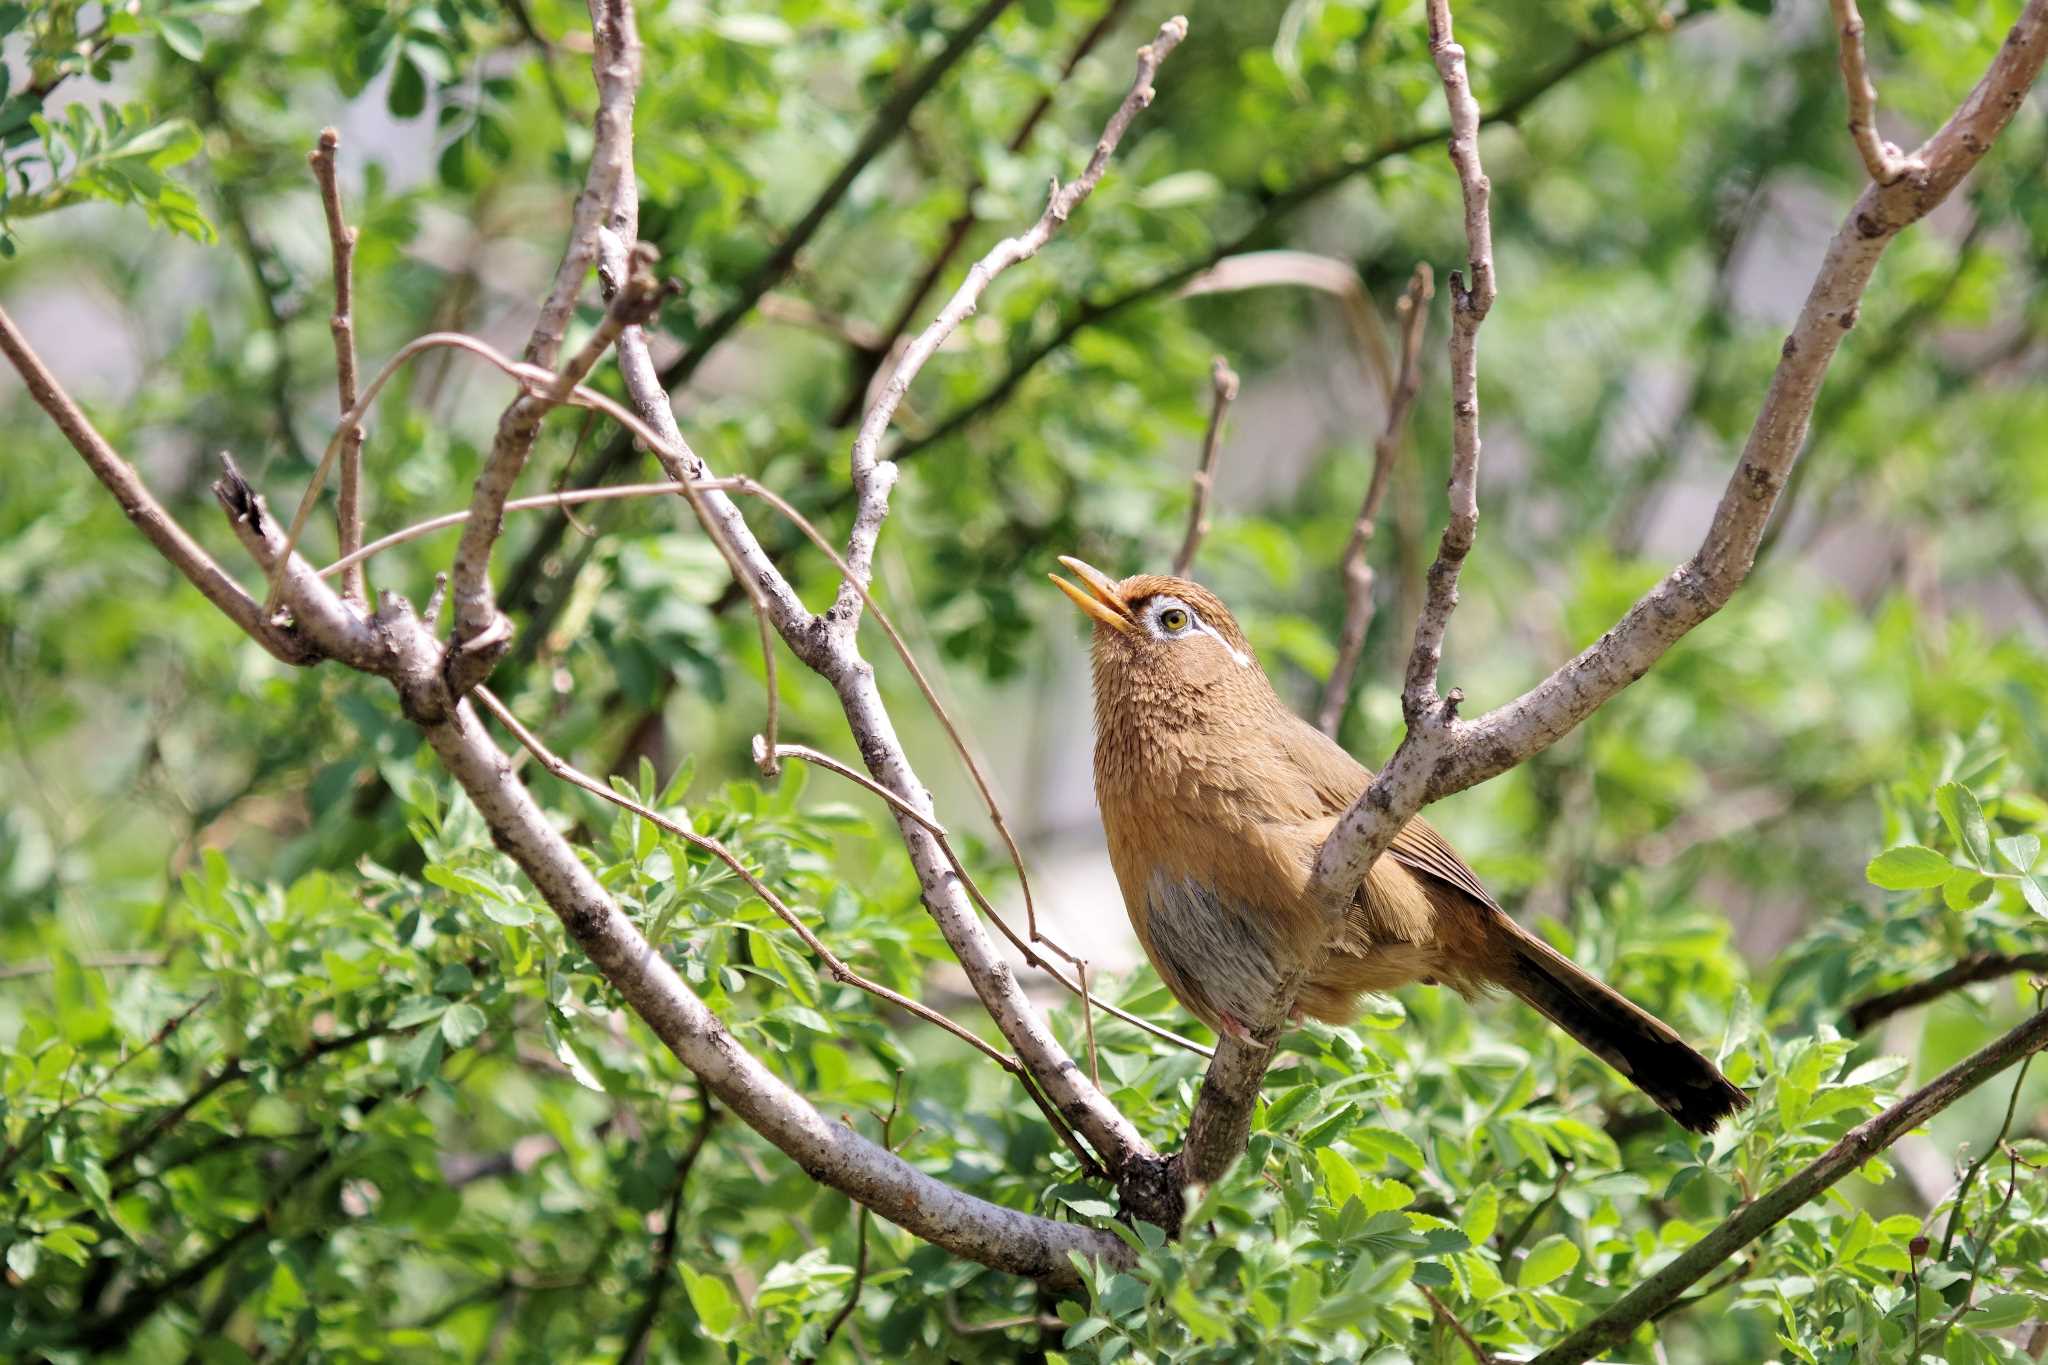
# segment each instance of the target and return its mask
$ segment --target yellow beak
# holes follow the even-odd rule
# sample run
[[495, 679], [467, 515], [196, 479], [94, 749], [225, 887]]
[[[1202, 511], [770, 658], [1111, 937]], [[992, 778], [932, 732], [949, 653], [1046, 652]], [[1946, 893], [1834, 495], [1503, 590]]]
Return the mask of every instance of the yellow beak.
[[1062, 555], [1058, 560], [1086, 585], [1086, 591], [1056, 574], [1049, 575], [1050, 580], [1084, 612], [1099, 621], [1121, 632], [1130, 633], [1135, 627], [1135, 622], [1129, 609], [1118, 596], [1115, 582], [1089, 564], [1076, 558]]

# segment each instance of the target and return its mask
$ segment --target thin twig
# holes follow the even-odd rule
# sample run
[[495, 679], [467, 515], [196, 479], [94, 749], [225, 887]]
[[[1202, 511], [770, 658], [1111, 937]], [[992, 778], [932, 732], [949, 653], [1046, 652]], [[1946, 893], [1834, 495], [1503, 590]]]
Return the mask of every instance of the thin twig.
[[721, 1111], [713, 1103], [709, 1089], [700, 1083], [698, 1089], [700, 1116], [680, 1157], [668, 1193], [665, 1221], [657, 1242], [643, 1302], [627, 1332], [625, 1345], [619, 1357], [621, 1365], [637, 1365], [645, 1359], [652, 1332], [669, 1285], [676, 1278], [674, 1264], [679, 1241], [682, 1210], [687, 1181]]
[[1449, 511], [1436, 558], [1429, 571], [1427, 592], [1407, 667], [1403, 693], [1403, 712], [1411, 728], [1454, 717], [1458, 697], [1438, 695], [1437, 676], [1445, 633], [1458, 600], [1459, 571], [1475, 540], [1478, 520], [1477, 483], [1480, 454], [1477, 335], [1496, 297], [1490, 218], [1490, 183], [1481, 166], [1478, 145], [1480, 109], [1471, 91], [1464, 50], [1453, 38], [1449, 0], [1428, 0], [1429, 45], [1450, 107], [1450, 157], [1461, 184], [1468, 258], [1467, 272], [1452, 271], [1448, 279], [1451, 298], [1450, 382], [1453, 447], [1448, 497]]
[[[352, 258], [359, 234], [345, 222], [335, 162], [340, 142], [338, 130], [328, 127], [321, 132], [315, 149], [307, 155], [320, 193], [331, 250], [335, 300], [329, 324], [335, 353], [339, 407], [346, 413], [357, 402], [358, 368], [353, 315]], [[361, 495], [362, 451], [366, 432], [360, 424], [347, 428], [341, 456], [337, 510], [339, 553], [345, 559], [362, 545], [364, 523]], [[349, 571], [342, 588], [344, 599], [361, 606], [368, 600], [365, 576], [359, 565]]]
[[1849, 1030], [1861, 1033], [1895, 1014], [1971, 985], [2021, 973], [2048, 973], [2048, 951], [2016, 954], [1981, 952], [1967, 956], [1948, 969], [1917, 982], [1858, 1000], [1846, 1013]]
[[[872, 336], [847, 336], [858, 349], [844, 399], [830, 421], [834, 427], [843, 427], [872, 399], [868, 389], [879, 370], [893, 358], [898, 344], [978, 221], [974, 204], [985, 184], [977, 174], [964, 189], [961, 209], [942, 233], [941, 242], [904, 295], [889, 324]], [[1014, 156], [1022, 151], [1051, 105], [1054, 97], [1086, 56], [1117, 21], [1131, 0], [1111, 0], [1070, 52], [1054, 82], [1036, 100], [1005, 144], [1005, 151]]]
[[1877, 93], [1868, 72], [1864, 25], [1855, 0], [1831, 0], [1832, 13], [1839, 32], [1839, 61], [1848, 100], [1848, 129], [1871, 178], [1879, 185], [1890, 185], [1908, 173], [1925, 172], [1925, 163], [1882, 139], [1875, 126]]
[[937, 1011], [857, 973], [820, 940], [804, 921], [721, 841], [702, 834], [619, 792], [560, 758], [510, 711], [489, 689], [480, 685], [473, 695], [554, 776], [648, 821], [664, 832], [714, 856], [736, 874], [765, 905], [794, 930], [836, 981], [858, 988], [947, 1031], [1014, 1073], [1019, 1068], [1015, 1059]]
[[1348, 598], [1338, 657], [1323, 690], [1315, 718], [1319, 729], [1335, 738], [1343, 716], [1375, 608], [1373, 593], [1375, 578], [1369, 555], [1379, 512], [1401, 446], [1406, 422], [1420, 388], [1420, 350], [1434, 288], [1432, 271], [1426, 262], [1418, 264], [1396, 309], [1401, 343], [1399, 371], [1388, 398], [1384, 426], [1375, 443], [1374, 460], [1367, 487], [1342, 560]]
[[1395, 381], [1394, 365], [1379, 317], [1357, 268], [1348, 260], [1305, 250], [1276, 248], [1241, 252], [1216, 259], [1175, 290], [1176, 299], [1273, 287], [1305, 288], [1337, 298], [1365, 380], [1390, 402]]
[[[1092, 1017], [1087, 1014], [1091, 1004], [1155, 1037], [1205, 1058], [1214, 1055], [1210, 1048], [1089, 994], [1084, 984], [1076, 984], [1042, 956], [1002, 918], [965, 865], [943, 826], [907, 801], [864, 774], [816, 749], [797, 745], [768, 746], [763, 735], [754, 740], [755, 762], [766, 770], [767, 761], [794, 758], [819, 766], [857, 783], [887, 802], [891, 808], [933, 834], [952, 871], [975, 904], [1029, 964], [1051, 976], [1057, 984], [1083, 1002], [1087, 1030], [1092, 1054]], [[1079, 960], [1063, 952], [1071, 962]], [[736, 491], [752, 491], [748, 486]]]
[[[869, 1211], [865, 1205], [860, 1205], [857, 1217], [857, 1245], [853, 1279], [846, 1301], [828, 1322], [821, 1345], [827, 1347], [856, 1309], [863, 1290], [868, 1269], [868, 1247]], [[897, 1148], [892, 1136], [893, 1125], [901, 1109], [905, 1073], [898, 1070], [890, 1110], [880, 1121], [880, 1141], [884, 1149], [893, 1152]]]
[[1451, 1329], [1470, 1352], [1476, 1365], [1495, 1365], [1494, 1357], [1476, 1340], [1469, 1331], [1432, 1290], [1425, 1285], [1417, 1284], [1437, 1319]]
[[1225, 417], [1238, 392], [1239, 378], [1220, 355], [1212, 358], [1211, 375], [1212, 403], [1198, 468], [1192, 477], [1192, 493], [1189, 520], [1181, 547], [1174, 560], [1171, 572], [1174, 577], [1186, 577], [1201, 542], [1209, 532], [1208, 509], [1221, 450], [1221, 436]]
[[1508, 1231], [1498, 1239], [1497, 1248], [1500, 1259], [1505, 1262], [1521, 1247], [1543, 1214], [1557, 1202], [1574, 1168], [1570, 1160], [1560, 1160], [1551, 1188], [1545, 1196], [1533, 1205], [1513, 1229]]
[[[583, 503], [681, 495], [685, 487], [671, 480], [654, 483], [604, 486], [596, 488], [574, 489], [513, 499], [504, 504], [503, 512], [565, 507]], [[387, 550], [463, 523], [472, 515], [471, 509], [465, 509], [435, 516], [393, 532], [318, 570], [317, 577], [327, 578], [360, 564]], [[698, 488], [735, 488], [734, 481], [709, 479], [696, 482]]]

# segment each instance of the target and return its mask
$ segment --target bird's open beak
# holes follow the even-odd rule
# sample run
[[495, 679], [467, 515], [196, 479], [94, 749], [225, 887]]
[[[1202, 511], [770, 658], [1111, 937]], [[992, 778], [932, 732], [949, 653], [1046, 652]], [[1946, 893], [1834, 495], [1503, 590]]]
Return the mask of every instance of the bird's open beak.
[[1086, 587], [1086, 591], [1056, 574], [1048, 576], [1084, 613], [1121, 632], [1130, 633], [1135, 627], [1134, 617], [1117, 593], [1116, 583], [1101, 572], [1085, 562], [1070, 556], [1059, 556], [1059, 562], [1079, 578]]

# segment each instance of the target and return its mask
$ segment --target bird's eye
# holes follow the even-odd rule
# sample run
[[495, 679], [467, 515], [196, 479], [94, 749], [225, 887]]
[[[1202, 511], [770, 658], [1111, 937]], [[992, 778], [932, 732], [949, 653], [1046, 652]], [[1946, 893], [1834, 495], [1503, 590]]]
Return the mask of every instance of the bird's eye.
[[1187, 628], [1191, 620], [1190, 613], [1185, 609], [1178, 607], [1169, 607], [1161, 612], [1158, 619], [1161, 626], [1168, 632], [1177, 633]]

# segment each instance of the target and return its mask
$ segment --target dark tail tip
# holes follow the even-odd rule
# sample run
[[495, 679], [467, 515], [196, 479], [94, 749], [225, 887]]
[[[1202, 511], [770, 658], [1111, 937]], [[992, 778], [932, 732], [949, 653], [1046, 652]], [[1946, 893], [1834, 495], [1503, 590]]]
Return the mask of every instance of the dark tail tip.
[[1515, 944], [1512, 971], [1503, 984], [1620, 1073], [1683, 1127], [1702, 1134], [1712, 1132], [1722, 1120], [1749, 1104], [1749, 1097], [1666, 1025], [1536, 940]]

